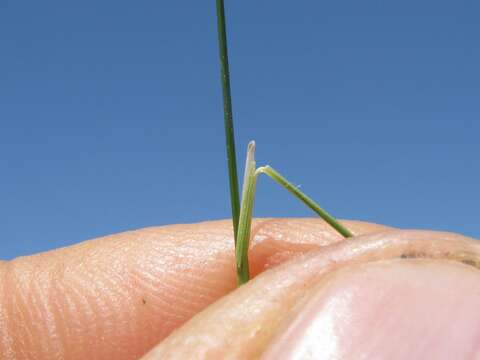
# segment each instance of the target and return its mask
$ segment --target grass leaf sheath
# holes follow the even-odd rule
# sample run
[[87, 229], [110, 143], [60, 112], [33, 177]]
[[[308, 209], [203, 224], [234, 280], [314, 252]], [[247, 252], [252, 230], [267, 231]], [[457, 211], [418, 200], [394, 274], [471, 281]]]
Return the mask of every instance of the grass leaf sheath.
[[235, 242], [236, 245], [237, 239], [240, 208], [239, 197], [239, 189], [237, 171], [236, 156], [234, 135], [231, 94], [229, 66], [225, 14], [224, 4], [223, 0], [216, 0], [218, 36], [221, 70], [221, 77], [223, 96], [224, 118], [227, 157], [228, 161], [228, 168], [232, 217]]
[[237, 245], [236, 248], [236, 258], [237, 280], [239, 286], [245, 283], [249, 280], [249, 270], [248, 253], [254, 202], [256, 186], [256, 164], [254, 156], [255, 150], [255, 142], [251, 141], [248, 145], [244, 179], [242, 193], [242, 199], [239, 219]]

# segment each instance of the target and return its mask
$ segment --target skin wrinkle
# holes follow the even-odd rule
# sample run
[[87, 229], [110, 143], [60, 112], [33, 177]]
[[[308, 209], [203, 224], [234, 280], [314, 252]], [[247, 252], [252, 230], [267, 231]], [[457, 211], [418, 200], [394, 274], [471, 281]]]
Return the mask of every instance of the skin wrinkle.
[[50, 297], [49, 301], [58, 309], [59, 315], [56, 320], [55, 324], [57, 325], [59, 334], [63, 334], [60, 342], [63, 344], [64, 358], [68, 358], [74, 355], [80, 349], [85, 346], [81, 332], [74, 330], [82, 328], [82, 321], [74, 314], [86, 314], [93, 311], [86, 311], [87, 307], [82, 306], [82, 302], [86, 302], [84, 292], [78, 284], [78, 280], [74, 280], [76, 273], [69, 270], [61, 260], [55, 265], [51, 271], [51, 279], [52, 289], [49, 293]]
[[[214, 292], [210, 290], [204, 290], [208, 287], [197, 287], [192, 285], [188, 288], [183, 287], [182, 295], [186, 298], [191, 299], [184, 302], [190, 307], [197, 308], [201, 308], [203, 303], [207, 300], [217, 297], [218, 292]], [[194, 276], [190, 277], [193, 284], [196, 280], [201, 280], [201, 277]], [[174, 286], [177, 290], [179, 286], [183, 283], [181, 282]], [[180, 300], [181, 302], [184, 300]]]
[[[116, 326], [109, 326], [110, 331], [117, 332], [119, 327], [123, 334], [116, 334], [112, 333], [109, 337], [112, 338], [126, 336], [134, 341], [129, 342], [129, 346], [138, 349], [144, 349], [137, 356], [141, 355], [148, 347], [153, 345], [148, 342], [146, 338], [139, 335], [144, 327], [146, 321], [140, 321], [139, 317], [135, 315], [141, 313], [141, 307], [143, 307], [143, 303], [139, 300], [148, 283], [138, 276], [140, 272], [131, 270], [127, 272], [127, 281], [123, 281], [120, 277], [117, 282], [122, 281], [122, 284], [118, 283], [113, 288], [120, 288], [124, 286], [126, 290], [131, 289], [125, 292], [122, 297], [127, 300], [128, 305], [121, 308], [118, 301], [112, 301], [112, 303], [116, 305], [118, 309], [115, 313], [122, 315], [121, 318], [117, 318], [115, 322]], [[154, 294], [158, 291], [158, 287], [152, 284], [149, 294]], [[133, 264], [129, 265], [129, 269], [135, 269], [135, 265]], [[150, 300], [155, 300], [156, 296], [154, 295], [150, 295]], [[131, 319], [136, 319], [135, 324]], [[116, 298], [115, 294], [112, 298]], [[166, 301], [163, 305], [167, 305]], [[125, 327], [121, 325], [125, 323]], [[127, 354], [126, 349], [124, 354]]]
[[[134, 348], [142, 348], [140, 340], [137, 335], [139, 328], [135, 326], [136, 324], [130, 319], [134, 318], [131, 314], [135, 310], [134, 297], [136, 298], [136, 292], [128, 291], [128, 285], [123, 288], [121, 283], [121, 279], [111, 273], [104, 279], [109, 281], [111, 284], [104, 287], [110, 290], [111, 298], [115, 300], [109, 303], [115, 309], [114, 313], [116, 317], [112, 319], [111, 325], [105, 327], [109, 330], [106, 338], [110, 338], [115, 339], [118, 334], [122, 333], [125, 337], [129, 336], [131, 342]], [[118, 301], [116, 301], [117, 298], [127, 298], [130, 305], [126, 309], [122, 307]], [[117, 348], [123, 348], [124, 353], [128, 353], [128, 349], [123, 342], [116, 344]]]
[[[72, 315], [79, 313], [85, 313], [79, 303], [74, 299], [75, 291], [75, 287], [69, 288], [65, 283], [56, 287], [56, 293], [52, 295], [57, 298], [57, 306], [65, 308], [62, 312], [62, 320], [65, 325], [64, 326], [65, 335], [64, 344], [66, 351], [66, 357], [75, 357], [77, 353], [78, 349], [82, 349], [85, 345], [82, 337], [75, 330], [80, 328], [80, 322]], [[68, 327], [66, 319], [71, 319], [68, 323]], [[63, 306], [60, 302], [64, 300]], [[73, 341], [72, 339], [77, 339], [77, 341]]]
[[52, 306], [51, 297], [51, 287], [52, 281], [47, 271], [39, 274], [30, 284], [30, 292], [36, 306], [37, 311], [41, 316], [42, 322], [36, 322], [41, 330], [38, 332], [44, 334], [41, 340], [44, 356], [51, 356], [55, 358], [59, 358], [63, 357], [63, 352], [59, 336], [58, 324], [55, 320], [55, 310]]
[[[98, 326], [99, 319], [95, 313], [93, 303], [85, 294], [83, 283], [77, 276], [74, 276], [68, 280], [71, 284], [70, 291], [73, 297], [77, 299], [78, 307], [82, 309], [81, 317], [74, 317], [78, 323], [77, 325], [78, 329], [83, 329], [83, 332], [95, 334], [99, 333]], [[84, 349], [88, 351], [91, 351], [92, 347], [91, 340], [83, 335], [81, 330], [77, 332], [77, 336], [69, 340], [75, 343], [77, 347], [81, 345], [80, 349]], [[85, 355], [86, 358], [91, 358], [95, 355], [91, 352]]]
[[[100, 299], [102, 297], [109, 299], [105, 302], [99, 302], [92, 307], [95, 308], [104, 308], [99, 312], [108, 314], [111, 313], [116, 314], [116, 318], [103, 318], [101, 321], [96, 319], [95, 323], [102, 322], [102, 328], [95, 331], [106, 339], [115, 339], [114, 332], [121, 337], [120, 331], [125, 336], [137, 333], [133, 323], [127, 317], [131, 307], [129, 306], [122, 308], [116, 298], [122, 298], [127, 302], [131, 302], [128, 282], [124, 283], [122, 279], [127, 272], [123, 271], [124, 264], [119, 263], [115, 264], [115, 256], [110, 255], [108, 259], [112, 258], [112, 261], [96, 261], [100, 264], [95, 271], [105, 274], [96, 278], [94, 277], [85, 284], [87, 287], [89, 282], [95, 282], [97, 288], [92, 290], [89, 297]], [[117, 353], [121, 353], [123, 344], [124, 343], [120, 343], [109, 348], [115, 348]], [[103, 255], [97, 252], [97, 256], [89, 258], [92, 259], [101, 259]], [[123, 249], [116, 247], [114, 254], [120, 250], [124, 253]], [[135, 343], [135, 338], [130, 337]]]
[[[14, 346], [14, 342], [11, 333], [6, 329], [9, 329], [7, 313], [7, 302], [10, 297], [2, 296], [0, 298], [0, 336], [1, 346], [3, 350], [3, 354], [5, 359], [6, 360], [14, 359], [15, 353], [13, 348]], [[6, 287], [7, 289], [7, 281], [8, 277], [6, 275], [8, 264], [2, 261], [0, 264], [0, 288], [1, 294], [7, 294]]]
[[181, 314], [176, 314], [170, 309], [174, 307], [173, 300], [176, 300], [176, 297], [167, 295], [171, 289], [175, 289], [175, 287], [167, 286], [165, 282], [164, 283], [157, 285], [145, 283], [140, 285], [142, 292], [149, 293], [150, 298], [160, 305], [163, 313], [167, 316], [174, 315], [180, 319], [182, 318]]
[[52, 286], [49, 294], [50, 298], [49, 300], [53, 309], [54, 321], [57, 326], [57, 331], [60, 341], [62, 352], [62, 356], [66, 359], [68, 350], [67, 339], [71, 338], [70, 331], [70, 326], [68, 326], [65, 320], [69, 317], [67, 304], [71, 304], [70, 294], [66, 291], [62, 281], [63, 275], [60, 269], [52, 273], [51, 280]]
[[[149, 304], [149, 300], [145, 300], [148, 302], [144, 305], [136, 307], [136, 312], [135, 316], [138, 328], [145, 330], [144, 335], [145, 336], [141, 336], [141, 333], [135, 335], [141, 339], [140, 345], [142, 344], [141, 348], [146, 349], [150, 348], [152, 346], [150, 345], [155, 343], [154, 332], [155, 326], [154, 328], [154, 323], [150, 318], [150, 316], [145, 316], [150, 309], [149, 309], [144, 306], [152, 306]], [[144, 353], [144, 351], [141, 352]]]
[[[68, 280], [72, 282], [71, 292], [72, 292], [83, 306], [84, 310], [81, 317], [78, 317], [82, 328], [86, 332], [97, 335], [101, 332], [101, 327], [103, 324], [100, 317], [100, 313], [96, 311], [96, 302], [94, 301], [95, 297], [92, 296], [93, 292], [89, 287], [91, 281], [86, 281], [82, 278], [86, 275], [82, 273], [81, 276], [74, 276]], [[89, 351], [88, 356], [90, 358], [95, 358], [95, 353], [90, 352], [93, 347], [94, 343], [92, 342], [93, 338], [86, 337], [87, 341], [84, 342], [85, 349]], [[82, 338], [81, 333], [79, 338]]]
[[6, 293], [11, 295], [8, 297], [9, 303], [6, 308], [7, 320], [7, 330], [11, 329], [15, 321], [21, 325], [15, 330], [24, 330], [22, 332], [23, 336], [18, 336], [13, 332], [11, 337], [15, 339], [13, 344], [14, 358], [17, 356], [21, 358], [28, 355], [24, 352], [28, 349], [32, 347], [33, 339], [29, 325], [31, 322], [31, 318], [29, 308], [26, 304], [26, 297], [20, 295], [26, 292], [20, 290], [20, 286], [24, 287], [26, 283], [25, 279], [29, 269], [26, 269], [25, 273], [18, 273], [16, 262], [8, 262], [6, 266], [5, 277], [9, 280], [5, 281], [8, 285]]
[[[190, 295], [196, 295], [197, 298], [202, 298], [209, 297], [208, 286], [205, 286], [205, 278], [208, 279], [208, 274], [203, 275], [204, 278], [201, 287], [196, 286], [196, 277], [195, 272], [191, 271], [188, 265], [185, 267], [181, 267], [184, 272], [180, 278], [174, 275], [170, 277], [168, 282], [171, 286], [164, 283], [160, 286], [164, 287], [168, 286], [171, 291], [163, 291], [164, 294], [174, 293], [175, 288], [182, 288], [182, 292], [186, 295], [186, 299]], [[176, 305], [175, 306], [178, 313], [178, 306], [182, 307], [182, 298], [178, 299], [173, 298], [170, 300], [176, 300], [169, 303]], [[162, 260], [169, 263], [179, 263], [176, 259], [178, 257], [176, 253], [173, 253], [173, 257], [168, 261]], [[178, 269], [169, 268], [169, 272], [173, 274], [177, 274]], [[183, 244], [176, 249], [181, 252], [187, 245]], [[185, 302], [185, 308], [192, 305], [191, 300]], [[183, 279], [187, 275], [190, 280], [186, 285]], [[149, 276], [150, 271], [142, 274], [146, 277]], [[158, 276], [151, 276], [151, 282]], [[191, 248], [187, 248], [188, 252], [192, 252]], [[148, 263], [152, 263], [155, 261], [153, 260], [148, 262]], [[205, 289], [207, 289], [207, 293], [205, 295]], [[199, 245], [203, 247], [203, 244]], [[186, 259], [188, 256], [184, 256]]]
[[[95, 307], [100, 310], [101, 317], [100, 319], [102, 326], [100, 327], [100, 331], [97, 335], [97, 339], [102, 345], [100, 354], [95, 354], [99, 358], [103, 358], [108, 355], [113, 356], [118, 356], [123, 354], [125, 350], [124, 350], [121, 342], [116, 341], [117, 337], [121, 338], [127, 332], [128, 326], [127, 327], [128, 322], [125, 321], [125, 313], [130, 311], [129, 307], [122, 307], [118, 302], [111, 287], [106, 284], [110, 282], [106, 278], [101, 276], [96, 278], [94, 287], [92, 285], [92, 293], [96, 300]], [[104, 346], [107, 341], [111, 342], [109, 347]], [[115, 348], [113, 354], [111, 354], [109, 348]]]
[[[92, 311], [91, 314], [99, 313], [100, 317], [85, 319], [94, 324], [100, 323], [102, 326], [97, 328], [93, 331], [98, 335], [95, 341], [103, 339], [114, 339], [113, 332], [119, 336], [130, 333], [128, 329], [131, 325], [126, 317], [128, 313], [129, 307], [122, 308], [117, 301], [118, 298], [128, 299], [128, 287], [123, 284], [120, 286], [122, 275], [125, 271], [119, 274], [121, 268], [111, 261], [100, 262], [95, 270], [100, 276], [90, 273], [87, 268], [85, 273], [77, 277], [78, 288], [86, 290], [81, 291], [87, 294], [86, 299], [95, 299], [94, 303], [90, 301]], [[112, 343], [112, 347], [120, 353], [122, 344], [120, 343], [116, 345]], [[93, 282], [94, 286], [90, 286]]]
[[[195, 285], [196, 282], [194, 277], [194, 273], [189, 273], [190, 281], [186, 284], [188, 284], [189, 288], [185, 289], [185, 281], [181, 279], [175, 280], [177, 278], [176, 276], [170, 277], [168, 283], [173, 284], [172, 286], [168, 286], [171, 290], [163, 291], [161, 292], [165, 294], [174, 293], [175, 289], [182, 288], [184, 293], [188, 298], [189, 294], [196, 295], [198, 299], [209, 297], [209, 293], [205, 294], [205, 288], [208, 289], [208, 285], [206, 288], [204, 283], [203, 285], [203, 289], [196, 286]], [[184, 318], [178, 315], [179, 310], [183, 307], [187, 309], [188, 307], [201, 308], [201, 306], [196, 304], [191, 300], [186, 302], [182, 305], [178, 298], [174, 297], [166, 303], [170, 306], [175, 306], [172, 310], [168, 312], [170, 317], [172, 313], [177, 313], [176, 317], [180, 319], [175, 321], [175, 325], [179, 325], [185, 321], [184, 319], [191, 310], [186, 310]], [[189, 246], [187, 245], [181, 245], [178, 247], [176, 247], [176, 251], [181, 251], [183, 246]], [[165, 282], [160, 285], [164, 289], [167, 285]], [[187, 248], [188, 252], [192, 252], [191, 248]], [[189, 255], [188, 254], [183, 256], [188, 259]], [[169, 262], [175, 262], [176, 257]], [[175, 271], [171, 269], [170, 272], [175, 274]], [[174, 257], [178, 254], [173, 253]], [[181, 269], [183, 270], [189, 269], [187, 268]], [[204, 277], [208, 278], [208, 274]], [[197, 295], [199, 292], [201, 295]], [[217, 292], [217, 297], [219, 295]]]

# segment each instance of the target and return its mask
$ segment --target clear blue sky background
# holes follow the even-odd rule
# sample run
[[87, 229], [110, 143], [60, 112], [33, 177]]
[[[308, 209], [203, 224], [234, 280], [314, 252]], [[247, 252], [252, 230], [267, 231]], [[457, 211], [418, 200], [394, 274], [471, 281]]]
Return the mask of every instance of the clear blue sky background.
[[[230, 217], [229, 209], [217, 45], [214, 0], [164, 1], [28, 1], [2, 0], [0, 6], [0, 257], [5, 259], [71, 244], [106, 234], [153, 225], [190, 222]], [[242, 168], [247, 140], [256, 139], [258, 163], [275, 166], [336, 216], [377, 222], [401, 227], [449, 230], [480, 238], [479, 206], [480, 154], [480, 3], [476, 1], [248, 1], [227, 1], [232, 79], [239, 159]], [[311, 216], [309, 211], [267, 178], [260, 178], [255, 211], [257, 216]]]

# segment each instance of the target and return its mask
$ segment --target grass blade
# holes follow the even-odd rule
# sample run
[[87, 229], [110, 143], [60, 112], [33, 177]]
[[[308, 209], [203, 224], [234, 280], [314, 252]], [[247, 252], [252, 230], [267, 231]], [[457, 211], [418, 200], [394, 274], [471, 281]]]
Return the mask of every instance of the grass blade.
[[338, 232], [343, 236], [347, 238], [354, 235], [346, 228], [342, 225], [332, 216], [320, 207], [316, 202], [301, 191], [284, 177], [270, 166], [265, 166], [257, 169], [256, 172], [257, 175], [261, 173], [265, 174], [284, 187], [295, 196], [310, 208], [329, 224]]
[[252, 219], [256, 185], [256, 165], [254, 156], [255, 150], [255, 142], [251, 141], [248, 146], [247, 155], [242, 193], [242, 199], [239, 219], [238, 234], [236, 250], [236, 258], [237, 280], [238, 285], [241, 285], [245, 283], [249, 280], [249, 270], [248, 253], [251, 229], [251, 223]]
[[239, 190], [237, 170], [235, 144], [233, 122], [232, 107], [228, 53], [226, 30], [225, 12], [223, 0], [216, 0], [218, 36], [221, 70], [221, 76], [223, 96], [224, 118], [226, 142], [226, 147], [228, 163], [228, 168], [232, 217], [235, 242], [236, 245], [237, 239], [240, 208], [239, 197]]

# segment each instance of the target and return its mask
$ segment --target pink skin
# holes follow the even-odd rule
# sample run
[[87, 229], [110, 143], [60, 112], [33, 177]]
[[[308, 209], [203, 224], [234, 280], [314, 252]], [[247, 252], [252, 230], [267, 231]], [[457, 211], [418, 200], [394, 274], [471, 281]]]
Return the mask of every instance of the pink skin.
[[[478, 354], [480, 317], [476, 310], [480, 305], [480, 273], [477, 268], [480, 255], [480, 246], [477, 242], [459, 235], [422, 231], [383, 231], [327, 246], [267, 271], [198, 314], [161, 343], [144, 358], [149, 360], [176, 357], [254, 359], [263, 356], [268, 359], [291, 359], [396, 358], [430, 358], [429, 353], [440, 356], [447, 351], [446, 357], [475, 359]], [[457, 328], [446, 327], [453, 322]], [[452, 312], [459, 306], [463, 307], [460, 311]]]
[[[319, 219], [264, 219], [255, 221], [250, 255], [253, 280], [236, 290], [231, 222], [225, 221], [153, 228], [120, 234], [59, 250], [0, 264], [0, 359], [137, 359], [148, 352], [144, 359], [183, 358], [279, 358], [303, 358], [308, 352], [320, 359], [318, 344], [322, 341], [328, 319], [335, 319], [335, 325], [330, 333], [336, 340], [333, 354], [343, 357], [364, 353], [368, 358], [402, 356], [428, 356], [426, 348], [437, 346], [437, 356], [442, 351], [456, 356], [475, 358], [478, 339], [478, 295], [480, 247], [475, 240], [452, 234], [419, 231], [399, 231], [378, 225], [355, 222], [344, 222], [358, 237], [345, 241], [328, 226]], [[411, 333], [423, 341], [422, 346], [411, 346], [408, 337]]]
[[301, 309], [270, 344], [262, 359], [400, 359], [480, 359], [480, 318], [477, 314], [480, 304], [480, 279], [477, 269], [454, 262], [445, 262], [425, 260], [392, 260], [347, 267], [328, 276], [301, 308]]

